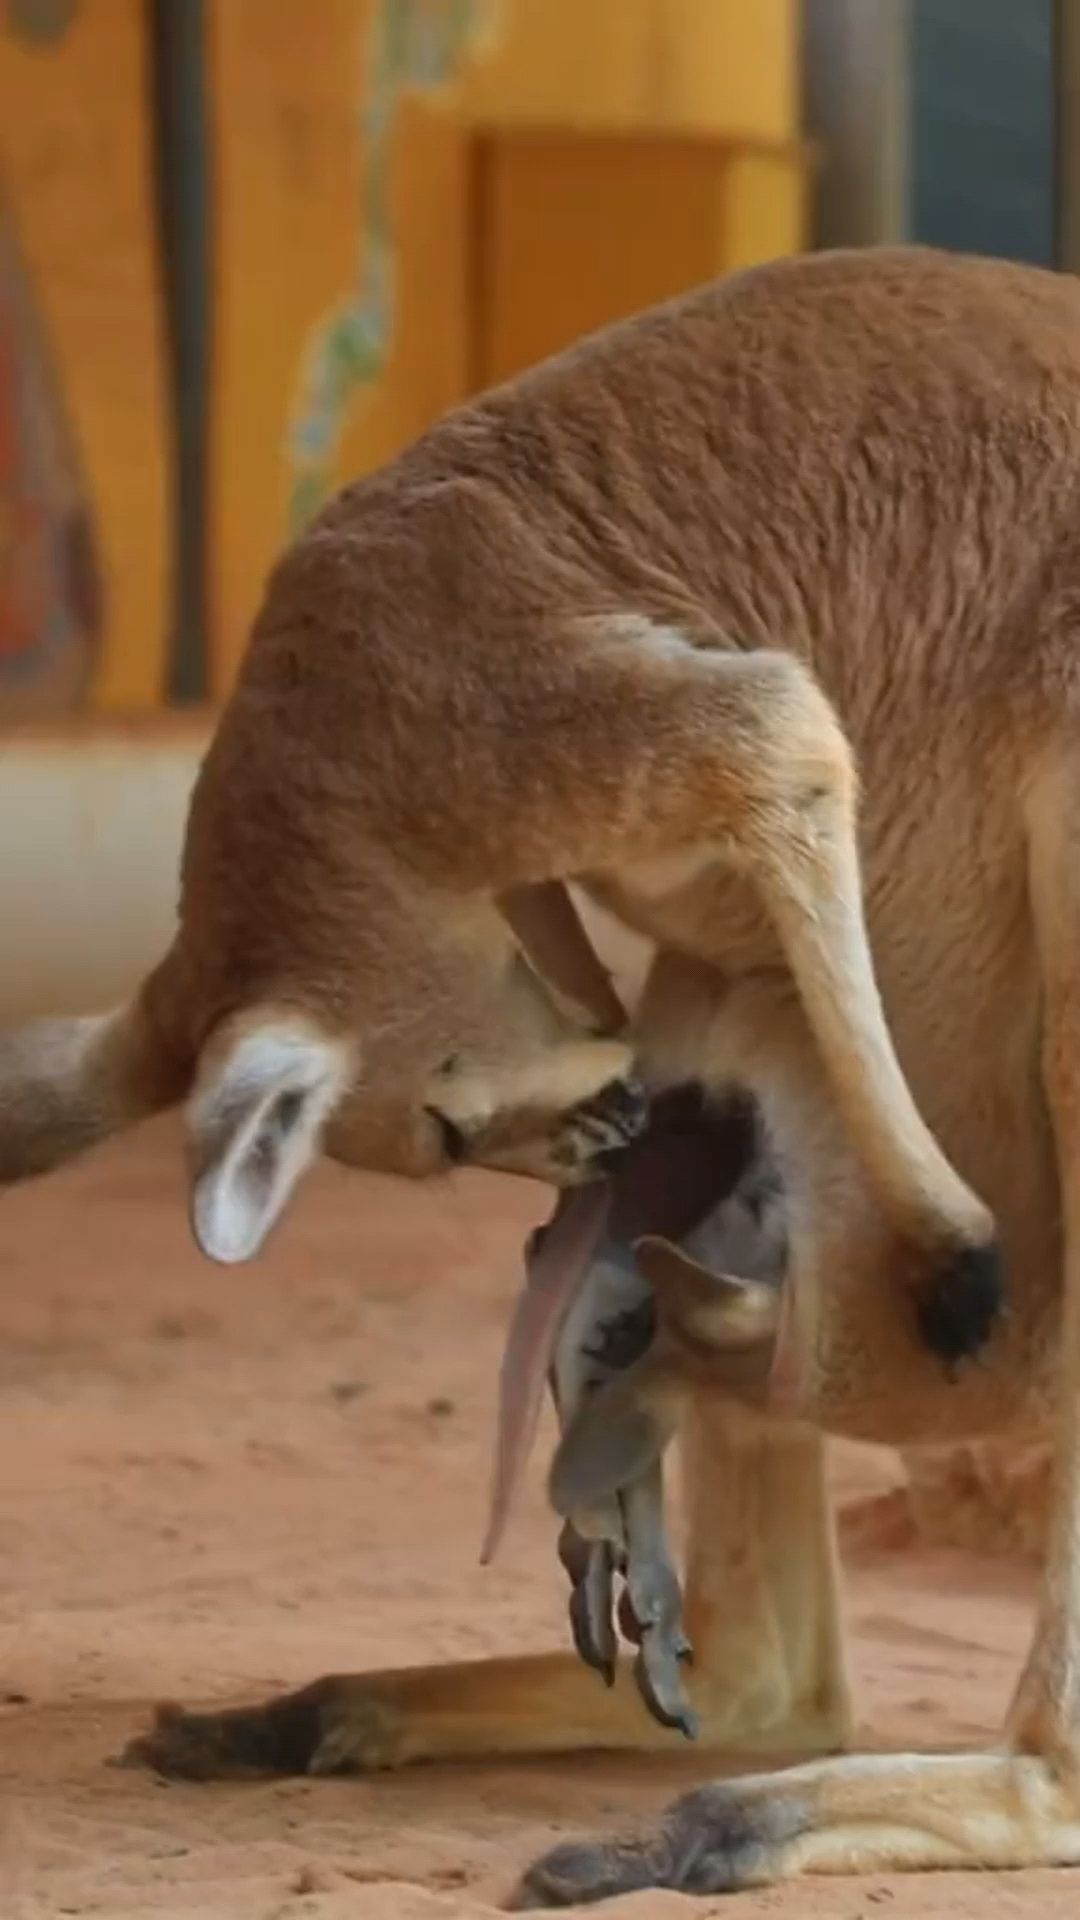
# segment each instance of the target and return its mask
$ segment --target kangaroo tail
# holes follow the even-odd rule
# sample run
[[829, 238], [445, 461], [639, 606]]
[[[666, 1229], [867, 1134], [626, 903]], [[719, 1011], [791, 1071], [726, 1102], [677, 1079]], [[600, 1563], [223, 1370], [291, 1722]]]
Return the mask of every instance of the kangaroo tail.
[[128, 1006], [100, 1015], [38, 1019], [0, 1036], [0, 1182], [11, 1182], [44, 1173], [140, 1120], [180, 1102], [189, 1087], [191, 1071], [163, 1041], [150, 1012], [145, 988]]

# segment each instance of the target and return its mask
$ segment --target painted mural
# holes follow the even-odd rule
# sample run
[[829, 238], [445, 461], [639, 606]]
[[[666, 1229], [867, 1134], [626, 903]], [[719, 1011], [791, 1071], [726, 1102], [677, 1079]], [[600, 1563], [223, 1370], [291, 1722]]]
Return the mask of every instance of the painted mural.
[[298, 395], [284, 450], [289, 472], [288, 528], [294, 533], [334, 488], [333, 460], [351, 410], [384, 371], [393, 329], [395, 267], [391, 204], [391, 139], [397, 107], [406, 93], [429, 95], [451, 85], [462, 63], [489, 41], [496, 13], [495, 0], [375, 0], [362, 54], [362, 89], [358, 131], [364, 158], [363, 202], [357, 227], [358, 270], [355, 291], [330, 315], [317, 321], [306, 348]]
[[[51, 357], [17, 237], [11, 207], [0, 199], [0, 714], [62, 710], [81, 705], [91, 685], [101, 630], [101, 599], [92, 523], [57, 371]], [[75, 15], [77, 0], [9, 0], [1, 19], [8, 30], [38, 44], [59, 39]]]
[[0, 206], [0, 712], [71, 708], [82, 703], [91, 683], [100, 635], [102, 609], [91, 516], [84, 493], [58, 381], [42, 335], [8, 210]]
[[80, 0], [4, 0], [3, 17], [9, 28], [30, 42], [48, 43], [58, 40], [71, 24], [79, 8]]

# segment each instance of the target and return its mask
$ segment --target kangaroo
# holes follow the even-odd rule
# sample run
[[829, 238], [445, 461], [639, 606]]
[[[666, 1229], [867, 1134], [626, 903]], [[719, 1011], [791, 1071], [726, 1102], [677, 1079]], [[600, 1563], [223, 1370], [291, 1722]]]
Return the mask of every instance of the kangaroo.
[[[846, 1744], [849, 1723], [822, 1452], [826, 1431], [906, 1446], [1052, 1429], [1055, 1464], [1036, 1634], [1000, 1746], [974, 1756], [845, 1756], [698, 1790], [643, 1838], [563, 1847], [527, 1872], [519, 1904], [558, 1905], [654, 1884], [708, 1893], [811, 1872], [1080, 1862], [1080, 1218], [1069, 1171], [1080, 1150], [1079, 818], [1080, 288], [1063, 278], [1003, 263], [892, 248], [773, 262], [615, 327], [448, 417], [394, 463], [332, 502], [274, 570], [241, 675], [195, 787], [175, 943], [128, 1008], [94, 1022], [48, 1023], [13, 1037], [0, 1067], [0, 1165], [9, 1177], [40, 1170], [143, 1113], [187, 1100], [193, 1232], [208, 1256], [236, 1261], [258, 1250], [320, 1146], [346, 1160], [424, 1176], [458, 1160], [517, 1168], [566, 1187], [590, 1180], [642, 1134], [646, 1112], [633, 1083], [751, 1093], [782, 1176], [785, 1255], [776, 1316], [755, 1311], [768, 1365], [733, 1371], [713, 1319], [690, 1369], [688, 1627], [698, 1658], [688, 1681], [702, 1741], [731, 1750], [824, 1752]], [[571, 1654], [327, 1680], [267, 1705], [209, 1717], [167, 1712], [142, 1748], [159, 1765], [209, 1773], [255, 1765], [331, 1770], [442, 1755], [670, 1742], [624, 1679], [605, 1689]], [[631, 1034], [620, 1030], [552, 902], [570, 880], [659, 948]], [[688, 1353], [686, 1295], [667, 1315], [665, 1368]], [[1011, 1312], [1001, 1315], [1000, 1247], [1010, 1279]]]

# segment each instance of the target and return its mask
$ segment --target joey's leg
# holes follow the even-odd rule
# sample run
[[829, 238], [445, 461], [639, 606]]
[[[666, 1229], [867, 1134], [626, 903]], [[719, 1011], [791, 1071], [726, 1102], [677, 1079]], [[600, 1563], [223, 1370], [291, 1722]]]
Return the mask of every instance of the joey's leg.
[[[739, 1418], [733, 1426], [708, 1410], [690, 1433], [690, 1538], [688, 1608], [697, 1636], [696, 1659], [686, 1683], [699, 1717], [699, 1744], [732, 1753], [821, 1751], [843, 1739], [847, 1705], [835, 1648], [833, 1562], [818, 1443], [769, 1433], [749, 1441]], [[130, 1758], [169, 1773], [208, 1778], [243, 1772], [361, 1771], [424, 1760], [595, 1749], [684, 1750], [681, 1735], [656, 1725], [640, 1699], [628, 1657], [621, 1660], [611, 1689], [570, 1651], [331, 1677], [258, 1705], [205, 1713], [164, 1708], [155, 1727], [131, 1745]]]

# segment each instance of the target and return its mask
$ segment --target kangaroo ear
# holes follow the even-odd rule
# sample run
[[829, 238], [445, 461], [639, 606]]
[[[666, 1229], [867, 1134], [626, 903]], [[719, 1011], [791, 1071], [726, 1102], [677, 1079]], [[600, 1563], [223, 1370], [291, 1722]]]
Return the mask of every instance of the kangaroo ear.
[[327, 1036], [298, 1015], [269, 1014], [263, 1019], [247, 1014], [242, 1029], [215, 1035], [204, 1053], [188, 1116], [192, 1167], [191, 1225], [199, 1247], [210, 1259], [229, 1264], [245, 1261], [258, 1251], [302, 1176], [319, 1152], [325, 1124], [348, 1082], [348, 1049], [341, 1040]]

